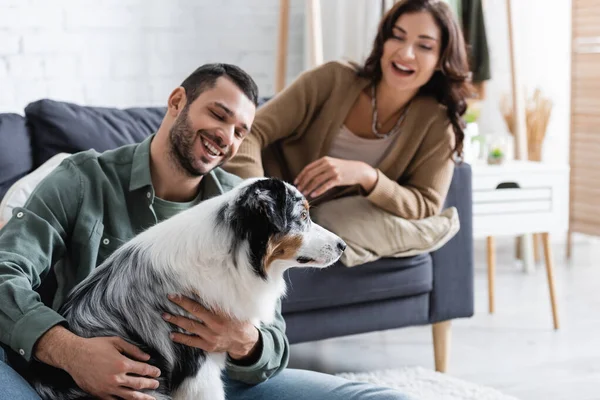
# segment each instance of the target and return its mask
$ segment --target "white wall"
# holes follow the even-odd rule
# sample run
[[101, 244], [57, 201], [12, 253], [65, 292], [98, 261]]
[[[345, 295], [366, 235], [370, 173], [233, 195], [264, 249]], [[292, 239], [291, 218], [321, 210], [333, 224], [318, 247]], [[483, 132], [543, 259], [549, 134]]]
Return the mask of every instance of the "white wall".
[[[523, 83], [531, 94], [537, 86], [555, 103], [543, 148], [543, 159], [550, 162], [567, 163], [569, 154], [570, 99], [570, 66], [571, 0], [535, 0], [513, 1], [514, 26], [517, 40], [517, 55]], [[511, 82], [506, 7], [506, 0], [485, 0], [486, 21], [492, 60], [492, 78], [487, 87], [488, 95], [481, 119], [481, 129], [492, 134], [507, 133], [499, 106], [502, 94], [511, 94]]]
[[[239, 65], [252, 75], [258, 83], [261, 95], [269, 95], [273, 93], [279, 0], [0, 0], [0, 112], [20, 112], [30, 102], [44, 97], [90, 105], [113, 106], [164, 105], [172, 89], [197, 67], [205, 62], [229, 62]], [[301, 71], [303, 59], [303, 32], [304, 16], [302, 3], [291, 1], [288, 70], [290, 80]]]
[[[238, 64], [254, 76], [263, 95], [272, 94], [273, 90], [279, 0], [102, 0], [0, 0], [0, 112], [13, 111], [20, 112], [27, 103], [45, 97], [93, 105], [120, 106], [163, 105], [171, 89], [196, 67], [205, 62], [224, 61]], [[557, 162], [568, 162], [570, 46], [570, 14], [571, 0], [528, 0], [513, 2], [522, 80], [532, 91], [538, 84], [555, 104], [544, 148], [544, 159]], [[481, 120], [482, 130], [492, 133], [506, 132], [499, 108], [500, 95], [510, 92], [510, 72], [508, 54], [506, 0], [484, 0], [492, 62], [493, 79], [488, 83], [488, 95]], [[290, 42], [288, 64], [288, 83], [304, 69], [304, 5], [302, 1], [291, 1]], [[328, 12], [333, 5], [340, 7], [339, 0], [323, 0], [323, 33], [329, 35], [343, 31], [347, 26], [329, 24]], [[328, 36], [323, 45], [326, 55], [352, 53]]]
[[[348, 60], [363, 63], [371, 50], [381, 16], [381, 5], [379, 0], [322, 0], [321, 4], [323, 47], [323, 61], [340, 60]], [[310, 43], [306, 34], [306, 44], [305, 48], [307, 65], [309, 60]], [[308, 23], [304, 24], [308, 31]]]

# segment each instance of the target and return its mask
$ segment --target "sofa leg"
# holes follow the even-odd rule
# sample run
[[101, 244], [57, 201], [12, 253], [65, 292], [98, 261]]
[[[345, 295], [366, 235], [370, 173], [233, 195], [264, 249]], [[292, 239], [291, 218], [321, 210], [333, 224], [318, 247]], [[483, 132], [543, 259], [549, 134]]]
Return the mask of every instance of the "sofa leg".
[[433, 341], [434, 349], [435, 371], [445, 373], [447, 370], [447, 363], [449, 356], [451, 333], [451, 320], [440, 322], [432, 325]]

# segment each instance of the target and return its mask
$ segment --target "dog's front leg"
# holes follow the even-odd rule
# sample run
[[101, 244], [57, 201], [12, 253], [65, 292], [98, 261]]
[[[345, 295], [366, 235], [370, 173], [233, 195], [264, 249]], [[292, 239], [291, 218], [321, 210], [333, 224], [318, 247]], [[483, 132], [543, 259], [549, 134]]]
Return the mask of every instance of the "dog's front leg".
[[225, 400], [225, 396], [224, 387], [221, 376], [222, 369], [221, 362], [216, 362], [209, 355], [203, 362], [197, 374], [192, 377], [186, 378], [175, 392], [173, 396], [173, 400]]
[[225, 400], [224, 388], [222, 382], [198, 385], [197, 378], [187, 378], [182, 384], [173, 397], [173, 400]]
[[153, 397], [156, 400], [173, 400], [173, 397], [165, 394], [154, 391], [143, 391], [143, 393]]

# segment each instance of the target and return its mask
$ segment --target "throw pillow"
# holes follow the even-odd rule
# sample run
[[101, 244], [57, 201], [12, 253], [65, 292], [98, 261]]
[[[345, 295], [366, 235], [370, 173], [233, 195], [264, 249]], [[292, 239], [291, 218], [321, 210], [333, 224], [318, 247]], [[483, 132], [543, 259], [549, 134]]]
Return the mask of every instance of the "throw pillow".
[[379, 208], [363, 196], [350, 196], [329, 201], [311, 209], [311, 216], [317, 223], [341, 237], [346, 242], [347, 247], [340, 260], [346, 267], [352, 267], [386, 257], [407, 257], [430, 252], [437, 250], [450, 240], [460, 230], [460, 225], [457, 208], [453, 207], [448, 208], [438, 215], [418, 220], [409, 220], [395, 216]]
[[122, 109], [111, 107], [84, 106], [72, 103], [57, 101], [49, 99], [42, 99], [29, 104], [25, 109], [25, 113], [30, 129], [33, 148], [34, 166], [37, 167], [58, 153], [68, 153], [72, 154], [82, 151], [93, 149], [100, 153], [125, 145], [139, 143], [158, 129], [166, 112], [166, 107], [141, 107]]

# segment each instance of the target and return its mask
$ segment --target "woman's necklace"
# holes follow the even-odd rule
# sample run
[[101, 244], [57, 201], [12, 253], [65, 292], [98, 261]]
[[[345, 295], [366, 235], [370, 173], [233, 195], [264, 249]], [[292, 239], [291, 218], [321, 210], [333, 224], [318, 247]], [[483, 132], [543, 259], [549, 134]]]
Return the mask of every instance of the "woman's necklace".
[[403, 111], [395, 125], [388, 133], [380, 133], [377, 128], [378, 124], [377, 102], [376, 95], [375, 85], [372, 85], [372, 101], [371, 99], [372, 107], [372, 133], [377, 137], [382, 139], [390, 136], [394, 134], [400, 130], [399, 128], [405, 116], [408, 109], [408, 105], [406, 105]]

